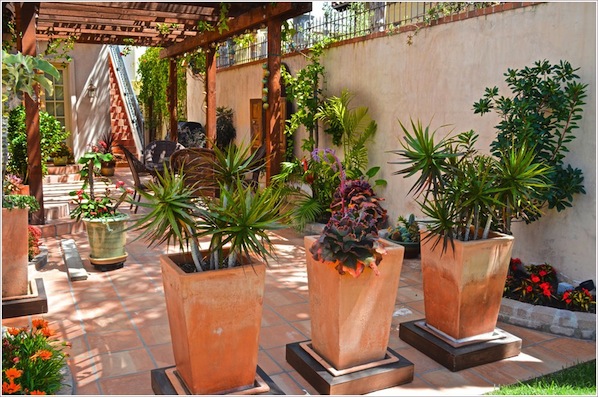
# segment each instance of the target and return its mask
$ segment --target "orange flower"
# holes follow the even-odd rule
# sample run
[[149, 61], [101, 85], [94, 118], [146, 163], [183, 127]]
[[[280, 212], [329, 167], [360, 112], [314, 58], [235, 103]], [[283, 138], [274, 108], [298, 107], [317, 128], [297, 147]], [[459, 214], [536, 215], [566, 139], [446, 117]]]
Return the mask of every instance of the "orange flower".
[[29, 359], [33, 360], [37, 360], [35, 359], [40, 358], [43, 360], [49, 360], [52, 356], [52, 352], [51, 352], [47, 350], [39, 350]]
[[20, 333], [20, 329], [16, 328], [10, 327], [7, 331], [10, 335], [15, 336], [19, 334]]
[[54, 332], [47, 327], [43, 327], [45, 328], [41, 328], [40, 331], [45, 337], [50, 337], [54, 335]]
[[47, 394], [43, 391], [34, 390], [30, 392], [30, 395], [45, 395]]
[[48, 321], [47, 321], [43, 319], [33, 319], [32, 321], [33, 327], [37, 329], [46, 328], [48, 327]]
[[3, 381], [2, 388], [2, 392], [6, 394], [13, 394], [21, 390], [21, 386], [17, 384], [15, 384], [11, 379], [10, 383], [4, 382]]
[[15, 368], [10, 368], [5, 370], [5, 374], [9, 380], [13, 381], [12, 380], [20, 377], [21, 376], [23, 371]]

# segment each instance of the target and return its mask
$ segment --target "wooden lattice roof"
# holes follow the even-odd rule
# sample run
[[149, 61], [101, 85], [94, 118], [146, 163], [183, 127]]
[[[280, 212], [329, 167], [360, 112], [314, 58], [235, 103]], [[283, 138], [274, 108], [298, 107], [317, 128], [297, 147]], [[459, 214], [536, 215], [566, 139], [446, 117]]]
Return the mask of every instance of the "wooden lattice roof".
[[[78, 43], [133, 45], [168, 47], [174, 44], [183, 42], [187, 39], [202, 35], [198, 28], [198, 22], [204, 21], [215, 25], [219, 18], [221, 2], [86, 2], [39, 2], [36, 34], [37, 40], [44, 41], [50, 38], [66, 38], [74, 34]], [[230, 2], [227, 14], [229, 26], [243, 25], [244, 30], [265, 22], [272, 9], [285, 10], [275, 14], [289, 18], [304, 13], [308, 3], [237, 2]], [[211, 36], [221, 39], [238, 32], [228, 31], [220, 35], [210, 31]], [[172, 27], [166, 34], [160, 32], [160, 24]], [[11, 3], [3, 2], [3, 8], [11, 8]]]

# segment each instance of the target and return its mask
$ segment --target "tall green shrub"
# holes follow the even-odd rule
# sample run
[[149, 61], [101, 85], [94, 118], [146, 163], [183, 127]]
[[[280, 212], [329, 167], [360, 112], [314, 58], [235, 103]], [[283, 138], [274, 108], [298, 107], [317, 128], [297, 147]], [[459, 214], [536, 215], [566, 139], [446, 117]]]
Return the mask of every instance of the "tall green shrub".
[[[499, 158], [509, 152], [510, 148], [520, 149], [526, 147], [534, 153], [534, 162], [542, 162], [551, 169], [548, 178], [551, 186], [538, 192], [535, 198], [537, 207], [547, 206], [561, 211], [572, 206], [573, 195], [585, 192], [583, 182], [584, 177], [580, 169], [564, 164], [565, 156], [568, 151], [567, 145], [575, 138], [575, 131], [579, 126], [587, 85], [580, 82], [576, 71], [569, 62], [561, 60], [558, 64], [553, 65], [546, 60], [534, 62], [534, 66], [521, 69], [508, 69], [504, 75], [506, 83], [511, 91], [511, 96], [499, 95], [498, 87], [486, 88], [484, 97], [474, 104], [474, 112], [483, 115], [493, 110], [499, 115], [501, 120], [496, 127], [498, 135], [491, 145], [492, 153]], [[530, 210], [525, 221], [530, 222], [539, 218], [540, 214]]]
[[[28, 166], [27, 149], [27, 136], [25, 120], [25, 108], [21, 105], [12, 110], [9, 114], [7, 135], [8, 145], [8, 160], [6, 167], [8, 172], [18, 175], [23, 179], [24, 183], [28, 183], [27, 164]], [[41, 140], [40, 144], [42, 164], [42, 175], [47, 175], [47, 169], [46, 161], [48, 161], [53, 152], [60, 148], [60, 144], [70, 135], [56, 118], [46, 112], [40, 111], [40, 132]]]

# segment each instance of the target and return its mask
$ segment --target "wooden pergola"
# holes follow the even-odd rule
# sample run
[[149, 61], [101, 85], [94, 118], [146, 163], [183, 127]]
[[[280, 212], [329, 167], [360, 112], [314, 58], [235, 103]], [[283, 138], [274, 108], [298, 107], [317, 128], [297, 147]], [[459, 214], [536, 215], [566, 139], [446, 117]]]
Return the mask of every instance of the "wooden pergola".
[[[220, 18], [222, 2], [215, 2], [26, 2], [2, 2], [3, 12], [9, 8], [14, 13], [17, 31], [21, 34], [16, 46], [23, 54], [36, 56], [36, 41], [46, 41], [52, 38], [67, 38], [75, 35], [77, 43], [104, 44], [162, 47], [161, 57], [171, 59], [169, 94], [171, 136], [176, 140], [177, 123], [176, 106], [176, 57], [201, 47], [207, 54], [206, 82], [207, 102], [206, 132], [209, 139], [214, 140], [216, 135], [216, 65], [213, 44], [247, 31], [266, 26], [268, 30], [268, 55], [267, 64], [271, 77], [268, 81], [268, 108], [265, 116], [265, 142], [267, 158], [266, 171], [267, 180], [279, 171], [282, 153], [280, 149], [281, 105], [280, 69], [281, 63], [281, 25], [285, 20], [311, 11], [311, 2], [238, 2], [226, 3], [228, 8], [226, 15], [228, 29], [221, 32], [217, 30], [201, 32], [198, 23], [202, 21], [216, 25]], [[30, 192], [41, 203], [41, 210], [33, 214], [32, 224], [44, 224], [44, 217], [39, 123], [39, 106], [27, 95], [25, 101], [29, 167]], [[170, 27], [167, 33], [161, 33], [159, 28], [165, 24]]]

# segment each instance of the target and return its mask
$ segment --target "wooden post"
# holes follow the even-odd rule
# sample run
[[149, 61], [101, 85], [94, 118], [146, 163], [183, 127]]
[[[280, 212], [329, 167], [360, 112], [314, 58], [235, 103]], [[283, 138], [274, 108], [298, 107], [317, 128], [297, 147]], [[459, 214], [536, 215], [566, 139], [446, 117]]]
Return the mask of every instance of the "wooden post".
[[215, 50], [212, 48], [208, 48], [206, 55], [206, 101], [207, 105], [206, 116], [206, 127], [207, 147], [211, 147], [216, 141], [216, 71]]
[[268, 30], [268, 60], [267, 64], [270, 74], [268, 77], [268, 103], [268, 107], [265, 112], [266, 116], [265, 140], [267, 161], [266, 166], [266, 183], [270, 183], [271, 177], [279, 173], [282, 160], [281, 139], [281, 87], [280, 80], [281, 76], [280, 72], [281, 62], [281, 20], [276, 18], [269, 21], [267, 26]]
[[170, 117], [170, 139], [175, 142], [179, 141], [178, 140], [178, 123], [177, 104], [178, 100], [177, 95], [177, 61], [174, 57], [169, 59], [169, 74], [168, 97], [168, 102]]
[[[28, 181], [30, 190], [30, 194], [36, 198], [40, 205], [40, 210], [31, 213], [31, 223], [35, 225], [41, 225], [45, 223], [43, 196], [43, 184], [41, 159], [41, 138], [39, 120], [39, 86], [37, 85], [35, 89], [35, 100], [25, 93], [25, 106], [27, 141], [28, 173]], [[22, 33], [22, 39], [17, 43], [20, 51], [25, 55], [36, 56], [36, 21], [35, 16], [39, 7], [39, 3], [25, 3], [15, 3], [16, 9], [17, 31]]]

